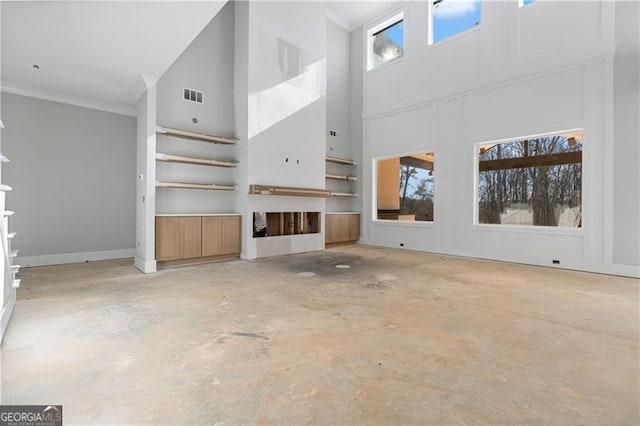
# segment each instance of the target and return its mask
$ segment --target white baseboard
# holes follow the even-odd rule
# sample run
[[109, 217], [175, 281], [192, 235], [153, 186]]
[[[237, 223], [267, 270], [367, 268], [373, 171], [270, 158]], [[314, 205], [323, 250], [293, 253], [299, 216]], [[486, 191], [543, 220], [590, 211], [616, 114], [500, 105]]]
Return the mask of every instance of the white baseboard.
[[157, 264], [155, 260], [148, 260], [146, 261], [137, 257], [134, 257], [134, 266], [138, 269], [144, 273], [153, 273], [157, 271]]
[[16, 289], [11, 289], [6, 305], [2, 307], [2, 314], [0, 320], [0, 342], [2, 342], [12, 314], [15, 305], [16, 299]]
[[72, 253], [57, 254], [36, 256], [18, 256], [15, 262], [23, 267], [27, 267], [53, 265], [94, 261], [127, 258], [131, 258], [135, 256], [135, 248], [126, 249], [99, 251], [92, 252]]
[[582, 260], [569, 260], [563, 261], [561, 265], [554, 265], [549, 263], [549, 259], [543, 257], [518, 253], [502, 252], [479, 252], [437, 249], [429, 250], [418, 247], [406, 246], [402, 248], [398, 247], [395, 242], [371, 239], [361, 239], [359, 243], [365, 245], [419, 251], [429, 253], [480, 259], [538, 266], [561, 269], [573, 270], [583, 272], [596, 273], [619, 276], [634, 278], [640, 278], [640, 266], [631, 265], [609, 264], [590, 262]]

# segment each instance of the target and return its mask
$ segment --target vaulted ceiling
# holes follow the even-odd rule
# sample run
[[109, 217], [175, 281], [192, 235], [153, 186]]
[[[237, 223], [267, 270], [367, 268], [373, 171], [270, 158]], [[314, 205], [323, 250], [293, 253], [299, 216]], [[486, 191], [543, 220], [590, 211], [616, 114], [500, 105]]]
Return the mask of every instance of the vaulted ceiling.
[[[134, 115], [136, 100], [145, 88], [145, 83], [159, 79], [162, 75], [225, 4], [227, 0], [214, 1], [8, 1], [1, 1], [1, 22], [2, 89], [6, 92], [62, 101], [100, 109]], [[327, 15], [348, 30], [354, 29], [377, 12], [389, 6], [390, 1], [336, 1], [327, 2]]]

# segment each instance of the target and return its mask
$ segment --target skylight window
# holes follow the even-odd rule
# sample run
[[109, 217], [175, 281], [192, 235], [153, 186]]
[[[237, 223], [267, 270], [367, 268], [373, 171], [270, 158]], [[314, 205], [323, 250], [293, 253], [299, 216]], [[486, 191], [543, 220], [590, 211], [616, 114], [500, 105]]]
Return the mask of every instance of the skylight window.
[[403, 15], [401, 14], [389, 19], [369, 30], [368, 35], [369, 48], [368, 55], [368, 68], [369, 70], [402, 57], [404, 53], [404, 24]]
[[430, 15], [431, 19], [429, 44], [437, 43], [457, 34], [464, 32], [479, 25], [481, 16], [481, 0], [433, 0], [431, 6]]

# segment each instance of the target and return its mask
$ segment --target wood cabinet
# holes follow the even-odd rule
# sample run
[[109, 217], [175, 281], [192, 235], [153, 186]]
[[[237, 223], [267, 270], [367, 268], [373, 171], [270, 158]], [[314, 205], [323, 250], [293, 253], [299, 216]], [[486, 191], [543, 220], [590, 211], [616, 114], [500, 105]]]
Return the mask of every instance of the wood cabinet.
[[175, 260], [180, 259], [180, 217], [157, 217], [155, 226], [156, 240], [156, 260], [158, 261]]
[[325, 243], [328, 244], [332, 243], [356, 241], [359, 239], [360, 231], [360, 214], [328, 213], [325, 216], [326, 225], [325, 232]]
[[241, 223], [240, 216], [223, 216], [221, 222], [222, 227], [221, 242], [222, 254], [229, 254], [240, 253], [241, 245]]
[[202, 217], [202, 256], [214, 256], [226, 254], [240, 253], [240, 229], [241, 223], [239, 216], [211, 216], [209, 217]]
[[156, 217], [156, 260], [167, 265], [187, 261], [207, 260], [218, 256], [239, 254], [240, 250], [241, 224], [241, 217], [237, 215], [231, 216], [162, 216]]
[[186, 259], [193, 258], [202, 256], [202, 221], [200, 217], [180, 217], [180, 234], [179, 238], [180, 252], [180, 259]]

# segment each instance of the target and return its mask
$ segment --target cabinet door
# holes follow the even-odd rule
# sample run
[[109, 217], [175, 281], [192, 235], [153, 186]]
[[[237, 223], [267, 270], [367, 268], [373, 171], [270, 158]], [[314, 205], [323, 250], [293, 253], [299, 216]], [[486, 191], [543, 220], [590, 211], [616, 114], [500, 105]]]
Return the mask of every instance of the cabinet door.
[[331, 214], [326, 214], [325, 217], [326, 222], [325, 235], [325, 243], [330, 243], [339, 242], [341, 237], [341, 215]]
[[240, 216], [225, 216], [221, 218], [221, 246], [223, 254], [231, 254], [240, 253], [241, 243], [241, 220]]
[[180, 258], [180, 217], [156, 217], [155, 231], [156, 261], [176, 260]]
[[202, 255], [202, 217], [182, 217], [180, 221], [180, 259], [187, 259], [201, 257]]
[[341, 237], [342, 241], [355, 241], [359, 239], [360, 225], [360, 214], [346, 214], [342, 216], [342, 222]]
[[220, 255], [222, 252], [221, 242], [222, 238], [221, 228], [222, 222], [222, 217], [202, 217], [202, 256], [211, 256]]

